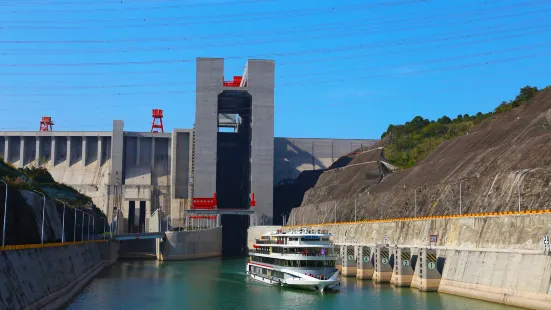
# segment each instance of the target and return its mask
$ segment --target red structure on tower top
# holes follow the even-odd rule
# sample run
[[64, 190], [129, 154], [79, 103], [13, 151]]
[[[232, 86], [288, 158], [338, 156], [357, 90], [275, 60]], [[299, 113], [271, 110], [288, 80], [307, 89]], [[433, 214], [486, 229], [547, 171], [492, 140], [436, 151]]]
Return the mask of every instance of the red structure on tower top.
[[223, 86], [230, 87], [240, 87], [241, 82], [242, 80], [242, 76], [234, 76], [232, 81], [223, 81]]
[[51, 117], [47, 116], [43, 116], [40, 122], [39, 132], [40, 131], [53, 131], [53, 130], [52, 126], [55, 124], [52, 121]]
[[[161, 132], [164, 133], [164, 128], [162, 119], [163, 117], [163, 110], [159, 109], [153, 109], [152, 112], [152, 116], [153, 118], [151, 132], [159, 132], [155, 130], [156, 128], [161, 129]], [[159, 120], [159, 123], [157, 124], [156, 120]]]

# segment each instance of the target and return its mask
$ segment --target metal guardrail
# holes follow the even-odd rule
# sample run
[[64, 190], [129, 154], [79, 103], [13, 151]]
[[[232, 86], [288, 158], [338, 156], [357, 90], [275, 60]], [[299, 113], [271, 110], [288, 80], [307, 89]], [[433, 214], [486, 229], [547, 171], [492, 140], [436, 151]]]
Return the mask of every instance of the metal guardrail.
[[284, 226], [286, 228], [293, 228], [310, 227], [323, 226], [336, 225], [351, 224], [374, 223], [387, 223], [392, 222], [413, 221], [417, 221], [437, 219], [450, 219], [465, 218], [488, 217], [510, 216], [513, 215], [528, 215], [547, 214], [551, 214], [551, 210], [528, 210], [524, 211], [495, 212], [483, 213], [463, 214], [447, 215], [418, 217], [398, 218], [382, 219], [364, 220], [345, 222], [330, 222], [314, 224], [303, 224]]
[[19, 250], [34, 249], [50, 247], [59, 247], [63, 246], [83, 244], [90, 243], [103, 243], [111, 241], [109, 240], [88, 240], [90, 241], [69, 242], [65, 242], [38, 244], [30, 244], [16, 245], [0, 246], [0, 251], [8, 251]]
[[256, 254], [276, 255], [282, 256], [295, 257], [323, 257], [330, 258], [338, 256], [335, 254], [329, 254], [321, 255], [323, 254], [315, 255], [311, 254], [291, 253], [281, 253], [265, 251], [261, 251], [249, 250], [249, 253]]

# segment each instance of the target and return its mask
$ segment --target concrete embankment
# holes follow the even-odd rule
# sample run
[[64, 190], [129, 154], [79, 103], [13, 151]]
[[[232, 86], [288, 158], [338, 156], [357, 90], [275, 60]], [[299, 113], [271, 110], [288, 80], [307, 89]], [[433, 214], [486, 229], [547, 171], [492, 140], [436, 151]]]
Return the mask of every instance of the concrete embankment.
[[0, 251], [0, 308], [17, 310], [22, 309], [57, 309], [68, 303], [94, 276], [106, 267], [116, 262], [118, 254], [118, 244], [114, 242], [91, 242], [80, 244], [71, 244], [63, 246], [54, 246], [20, 250]]
[[[417, 256], [419, 250], [429, 246], [429, 235], [438, 235], [438, 242], [432, 246], [436, 248], [437, 263], [441, 279], [437, 291], [462, 296], [533, 309], [551, 309], [551, 256], [544, 253], [543, 236], [551, 236], [551, 214], [521, 215], [439, 219], [387, 222], [315, 225], [310, 227], [314, 229], [328, 229], [333, 235], [333, 241], [340, 244], [369, 245], [383, 244], [386, 239], [389, 246], [412, 247], [412, 256]], [[258, 230], [249, 229], [249, 240], [262, 233]], [[415, 287], [416, 280], [410, 286]], [[418, 275], [418, 267], [414, 272]]]
[[157, 260], [183, 260], [213, 257], [218, 257], [222, 255], [222, 227], [216, 227], [216, 228], [194, 231], [170, 232], [166, 232], [166, 240], [157, 240]]

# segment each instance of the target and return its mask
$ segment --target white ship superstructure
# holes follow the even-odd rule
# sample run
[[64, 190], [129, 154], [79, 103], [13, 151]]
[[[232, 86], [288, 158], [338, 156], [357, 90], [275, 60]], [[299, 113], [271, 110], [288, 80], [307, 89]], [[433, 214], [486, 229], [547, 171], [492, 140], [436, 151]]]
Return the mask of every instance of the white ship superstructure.
[[302, 229], [286, 232], [280, 230], [266, 234], [257, 239], [252, 249], [249, 250], [249, 258], [247, 264], [247, 273], [252, 279], [269, 284], [309, 289], [322, 292], [326, 289], [336, 289], [340, 287], [339, 273], [335, 266], [337, 256], [333, 251], [333, 245], [330, 239], [331, 235], [326, 231]]

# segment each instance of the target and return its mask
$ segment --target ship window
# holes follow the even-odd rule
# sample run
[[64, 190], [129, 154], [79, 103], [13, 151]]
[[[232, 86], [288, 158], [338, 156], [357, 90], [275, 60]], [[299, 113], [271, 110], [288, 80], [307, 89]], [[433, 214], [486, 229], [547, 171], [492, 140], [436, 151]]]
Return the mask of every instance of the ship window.
[[316, 236], [306, 236], [302, 237], [302, 240], [305, 241], [319, 241], [320, 239], [320, 237]]

